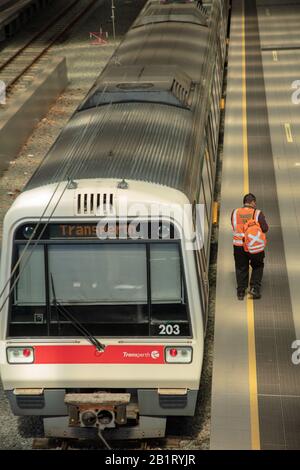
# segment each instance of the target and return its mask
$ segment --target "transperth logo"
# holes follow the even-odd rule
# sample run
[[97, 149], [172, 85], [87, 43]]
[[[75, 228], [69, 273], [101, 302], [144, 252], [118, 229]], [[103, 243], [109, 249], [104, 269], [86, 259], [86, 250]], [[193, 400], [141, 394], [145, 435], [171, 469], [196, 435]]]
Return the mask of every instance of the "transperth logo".
[[150, 355], [152, 359], [157, 359], [161, 356], [160, 355], [159, 351], [155, 350], [150, 353], [150, 352], [141, 353], [137, 352], [130, 352], [124, 351], [123, 353], [123, 357], [126, 358], [150, 358]]
[[161, 354], [157, 351], [152, 351], [151, 353], [151, 357], [154, 359], [158, 359], [160, 355]]

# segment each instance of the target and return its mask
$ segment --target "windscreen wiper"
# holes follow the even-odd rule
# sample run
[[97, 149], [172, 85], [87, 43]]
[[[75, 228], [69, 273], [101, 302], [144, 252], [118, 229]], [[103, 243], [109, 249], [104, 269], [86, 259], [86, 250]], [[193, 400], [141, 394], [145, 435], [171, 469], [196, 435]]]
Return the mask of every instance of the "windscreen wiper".
[[53, 298], [54, 305], [58, 313], [59, 313], [66, 319], [71, 322], [72, 325], [86, 338], [87, 338], [90, 343], [95, 346], [98, 351], [105, 351], [105, 345], [99, 342], [96, 337], [91, 334], [82, 324], [60, 303], [58, 301], [56, 297], [54, 282], [52, 273], [50, 274], [51, 278], [51, 283]]

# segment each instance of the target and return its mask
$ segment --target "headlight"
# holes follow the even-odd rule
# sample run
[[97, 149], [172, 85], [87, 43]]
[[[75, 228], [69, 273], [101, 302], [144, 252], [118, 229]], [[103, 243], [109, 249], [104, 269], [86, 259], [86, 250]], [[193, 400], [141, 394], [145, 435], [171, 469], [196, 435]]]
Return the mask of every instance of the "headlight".
[[184, 363], [191, 363], [192, 359], [193, 351], [191, 347], [179, 347], [175, 346], [173, 347], [167, 347], [165, 350], [165, 359], [167, 363], [175, 363], [179, 364]]
[[171, 233], [170, 224], [164, 223], [162, 225], [161, 223], [158, 229], [158, 235], [159, 239], [170, 239], [171, 237]]
[[8, 363], [13, 364], [26, 364], [33, 363], [34, 361], [34, 351], [32, 347], [8, 347], [7, 350], [7, 357]]
[[30, 225], [23, 227], [23, 234], [24, 238], [29, 240], [33, 235], [35, 231], [35, 227], [31, 225]]

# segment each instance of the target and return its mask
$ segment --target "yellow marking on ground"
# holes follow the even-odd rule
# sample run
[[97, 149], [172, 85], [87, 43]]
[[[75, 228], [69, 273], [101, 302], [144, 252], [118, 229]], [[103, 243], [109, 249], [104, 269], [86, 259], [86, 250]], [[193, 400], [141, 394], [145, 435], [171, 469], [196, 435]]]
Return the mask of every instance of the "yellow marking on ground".
[[277, 51], [273, 50], [275, 51], [272, 51], [273, 57], [273, 61], [277, 62], [278, 60], [278, 55]]
[[[247, 301], [247, 315], [248, 337], [248, 355], [249, 377], [250, 410], [251, 440], [251, 447], [254, 451], [260, 449], [260, 441], [259, 418], [258, 406], [257, 387], [256, 351], [255, 344], [254, 312], [253, 299], [249, 298]], [[242, 105], [243, 139], [243, 154], [244, 176], [244, 194], [249, 193], [249, 170], [248, 147], [247, 122], [247, 99], [246, 68], [245, 26], [245, 0], [243, 0], [242, 7], [242, 87], [243, 101]]]
[[217, 224], [218, 222], [218, 212], [219, 206], [218, 202], [214, 202], [213, 205], [213, 224]]
[[243, 158], [244, 180], [244, 194], [249, 193], [249, 175], [248, 152], [248, 146], [247, 123], [247, 111], [246, 78], [246, 63], [245, 30], [245, 21], [244, 2], [243, 0], [242, 25], [242, 96], [243, 94], [242, 103], [242, 112], [243, 134]]
[[259, 417], [258, 407], [257, 386], [257, 371], [256, 358], [255, 335], [255, 329], [254, 310], [253, 299], [247, 297], [247, 312], [248, 334], [248, 345], [249, 367], [249, 380], [250, 402], [251, 433], [252, 449], [255, 450], [260, 450], [260, 440]]
[[294, 141], [293, 142], [293, 137], [290, 123], [285, 123], [284, 125], [285, 129], [286, 137], [288, 143], [293, 143]]
[[221, 98], [220, 103], [220, 109], [223, 110], [225, 109], [225, 99], [223, 98]]

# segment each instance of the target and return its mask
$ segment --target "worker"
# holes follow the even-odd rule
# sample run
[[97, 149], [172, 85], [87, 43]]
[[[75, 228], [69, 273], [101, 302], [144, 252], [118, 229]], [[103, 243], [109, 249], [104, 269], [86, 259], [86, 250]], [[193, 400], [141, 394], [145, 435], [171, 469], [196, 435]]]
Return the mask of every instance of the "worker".
[[[252, 268], [252, 272], [250, 282], [250, 290], [249, 292], [253, 299], [257, 299], [261, 298], [261, 285], [263, 276], [266, 240], [265, 235], [269, 228], [264, 215], [261, 211], [257, 209], [256, 200], [256, 196], [250, 193], [244, 196], [243, 203], [243, 207], [233, 210], [231, 217], [231, 222], [233, 230], [233, 235], [234, 255], [237, 285], [237, 296], [239, 300], [243, 300], [247, 290], [249, 282], [249, 264]], [[245, 235], [245, 229], [247, 232]]]

